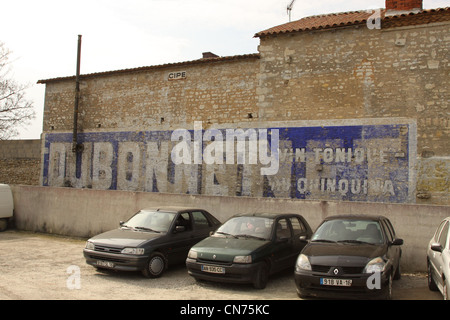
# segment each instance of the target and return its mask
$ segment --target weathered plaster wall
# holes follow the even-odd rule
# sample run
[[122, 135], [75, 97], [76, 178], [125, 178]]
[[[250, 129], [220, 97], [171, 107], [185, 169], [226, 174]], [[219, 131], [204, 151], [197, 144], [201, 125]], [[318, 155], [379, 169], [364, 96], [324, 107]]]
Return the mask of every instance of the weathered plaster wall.
[[[179, 139], [175, 131], [158, 131], [86, 132], [79, 135], [79, 141], [84, 147], [83, 152], [77, 156], [72, 151], [72, 134], [53, 133], [44, 135], [44, 145], [42, 182], [44, 186], [68, 186], [84, 188], [233, 196], [362, 201], [403, 203], [415, 201], [415, 172], [409, 168], [415, 167], [416, 151], [416, 124], [407, 119], [392, 118], [388, 119], [360, 119], [351, 123], [346, 120], [329, 121], [326, 127], [319, 121], [301, 121], [267, 122], [270, 127], [242, 128], [241, 124], [227, 125], [216, 130], [197, 128], [182, 131], [188, 138]], [[186, 146], [186, 150], [176, 151], [180, 147]], [[178, 163], [178, 156], [185, 157]]]

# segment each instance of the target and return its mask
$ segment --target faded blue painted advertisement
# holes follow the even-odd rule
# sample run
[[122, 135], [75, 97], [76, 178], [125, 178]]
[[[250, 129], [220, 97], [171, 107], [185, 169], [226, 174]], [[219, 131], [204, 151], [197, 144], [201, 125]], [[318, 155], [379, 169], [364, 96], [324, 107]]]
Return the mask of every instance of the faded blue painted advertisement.
[[72, 153], [72, 133], [45, 133], [42, 167], [42, 185], [100, 189], [232, 196], [265, 197], [322, 200], [336, 200], [405, 203], [414, 201], [414, 163], [416, 156], [415, 123], [405, 121], [400, 123], [380, 124], [357, 124], [320, 126], [316, 124], [308, 126], [283, 125], [260, 128], [226, 128], [204, 129], [201, 123], [195, 123], [193, 128], [161, 131], [105, 132], [87, 132], [78, 134], [78, 140], [83, 146], [82, 152]]

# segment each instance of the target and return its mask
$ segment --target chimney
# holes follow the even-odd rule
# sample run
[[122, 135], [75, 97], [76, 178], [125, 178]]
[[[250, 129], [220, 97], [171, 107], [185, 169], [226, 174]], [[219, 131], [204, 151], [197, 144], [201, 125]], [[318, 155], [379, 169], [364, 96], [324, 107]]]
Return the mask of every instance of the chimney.
[[399, 14], [413, 12], [418, 12], [422, 10], [423, 8], [423, 0], [386, 0], [385, 4], [386, 6], [386, 10], [388, 14]]
[[203, 52], [202, 57], [203, 59], [214, 58], [219, 57], [219, 56], [211, 52]]

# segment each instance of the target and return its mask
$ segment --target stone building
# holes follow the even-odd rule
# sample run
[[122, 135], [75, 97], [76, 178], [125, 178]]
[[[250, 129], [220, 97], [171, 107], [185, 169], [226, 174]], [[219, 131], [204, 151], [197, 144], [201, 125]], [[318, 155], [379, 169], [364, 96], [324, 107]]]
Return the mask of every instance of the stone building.
[[38, 81], [46, 85], [41, 164], [41, 185], [50, 186], [236, 196], [381, 202], [449, 204], [449, 126], [448, 121], [449, 81], [450, 8], [423, 10], [421, 0], [394, 1], [386, 0], [386, 9], [328, 14], [304, 18], [259, 32], [254, 36], [260, 38], [259, 53], [227, 57], [206, 53], [200, 60], [82, 75], [76, 140], [82, 148], [72, 152], [75, 76]]

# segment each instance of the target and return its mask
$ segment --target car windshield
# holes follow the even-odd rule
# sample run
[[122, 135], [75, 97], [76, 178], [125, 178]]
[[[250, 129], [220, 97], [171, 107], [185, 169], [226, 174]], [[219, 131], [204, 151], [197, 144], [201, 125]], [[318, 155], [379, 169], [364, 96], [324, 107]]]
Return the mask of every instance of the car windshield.
[[333, 242], [356, 243], [360, 243], [379, 244], [383, 243], [383, 238], [379, 222], [371, 220], [335, 219], [326, 221], [318, 228], [312, 237], [311, 242]]
[[263, 240], [267, 240], [270, 238], [273, 222], [273, 220], [271, 219], [260, 217], [234, 217], [226, 222], [215, 232], [215, 236], [229, 237], [240, 238], [255, 238]]
[[169, 232], [168, 231], [177, 213], [156, 211], [151, 211], [141, 210], [126, 222], [122, 224], [122, 227], [129, 228], [141, 231], [165, 232]]

